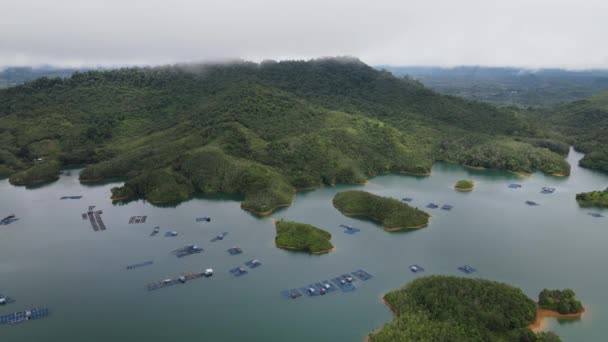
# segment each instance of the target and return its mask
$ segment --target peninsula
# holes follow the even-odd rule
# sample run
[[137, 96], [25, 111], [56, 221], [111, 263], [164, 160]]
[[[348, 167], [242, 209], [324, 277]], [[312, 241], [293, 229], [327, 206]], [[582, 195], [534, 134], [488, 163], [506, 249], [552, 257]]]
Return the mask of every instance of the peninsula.
[[429, 221], [430, 215], [425, 212], [394, 199], [375, 195], [364, 191], [353, 190], [353, 191], [338, 192], [334, 197], [333, 202], [334, 207], [347, 216], [358, 216], [368, 218], [381, 223], [386, 231], [396, 231], [404, 229], [419, 228], [426, 226]]

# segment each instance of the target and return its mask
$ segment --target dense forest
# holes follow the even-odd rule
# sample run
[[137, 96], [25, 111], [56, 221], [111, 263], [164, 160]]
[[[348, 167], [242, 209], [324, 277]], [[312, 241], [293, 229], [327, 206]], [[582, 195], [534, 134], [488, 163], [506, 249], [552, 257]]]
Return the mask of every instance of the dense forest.
[[536, 304], [524, 294], [521, 290], [505, 284], [481, 279], [472, 279], [449, 276], [432, 276], [417, 279], [400, 289], [387, 293], [383, 298], [396, 315], [393, 321], [369, 335], [369, 341], [374, 342], [419, 341], [530, 341], [559, 341], [558, 337], [551, 333], [534, 334], [528, 327], [536, 318]]
[[275, 242], [278, 247], [282, 248], [305, 251], [316, 254], [330, 252], [334, 247], [330, 241], [332, 235], [326, 231], [307, 224], [289, 221], [280, 220], [275, 223], [276, 231], [276, 235]]
[[576, 198], [577, 202], [582, 206], [591, 206], [608, 208], [608, 188], [604, 189], [606, 190], [600, 191], [594, 191], [583, 193], [577, 193]]
[[608, 93], [603, 93], [589, 98], [580, 100], [561, 106], [531, 111], [531, 116], [540, 123], [550, 127], [554, 131], [558, 132], [564, 136], [566, 141], [572, 144], [578, 150], [585, 153], [584, 157], [580, 162], [581, 166], [606, 172], [608, 171]]
[[428, 173], [434, 160], [520, 172], [539, 170], [553, 174], [569, 175], [569, 166], [563, 159], [563, 144], [536, 122], [515, 108], [499, 108], [486, 104], [436, 93], [415, 81], [395, 77], [391, 73], [375, 70], [354, 58], [299, 61], [190, 65], [79, 72], [68, 78], [44, 78], [0, 91], [0, 176], [7, 177], [14, 184], [28, 184], [56, 179], [58, 168], [74, 165], [87, 165], [80, 177], [84, 183], [119, 177], [126, 180], [124, 187], [113, 189], [112, 198], [126, 200], [143, 196], [155, 203], [183, 201], [196, 193], [231, 193], [243, 196], [243, 207], [258, 213], [268, 213], [275, 207], [289, 204], [296, 189], [343, 183], [361, 182], [374, 175], [390, 172]]
[[333, 206], [346, 215], [364, 217], [378, 222], [382, 224], [386, 230], [392, 231], [410, 228], [419, 228], [428, 224], [430, 215], [423, 211], [416, 208], [411, 207], [407, 204], [392, 198], [378, 196], [364, 191], [351, 190], [337, 193], [333, 199]]
[[580, 313], [584, 310], [581, 302], [576, 299], [574, 291], [570, 289], [560, 290], [553, 290], [543, 289], [539, 295], [539, 306], [544, 309], [556, 311], [562, 314], [573, 314]]

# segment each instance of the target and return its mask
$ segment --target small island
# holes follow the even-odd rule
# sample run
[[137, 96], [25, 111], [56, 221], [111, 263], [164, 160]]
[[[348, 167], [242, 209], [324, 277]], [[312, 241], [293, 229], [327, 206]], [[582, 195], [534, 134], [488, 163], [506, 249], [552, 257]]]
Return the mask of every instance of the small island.
[[463, 191], [470, 191], [474, 189], [474, 185], [473, 181], [469, 180], [461, 180], [457, 182], [454, 187], [456, 190]]
[[394, 199], [375, 195], [364, 191], [353, 191], [338, 192], [333, 199], [333, 204], [339, 211], [348, 216], [359, 216], [368, 218], [383, 224], [385, 230], [390, 231], [396, 231], [404, 229], [420, 228], [426, 226], [429, 221], [430, 215], [425, 212]]
[[331, 234], [323, 230], [307, 224], [289, 221], [281, 221], [276, 221], [275, 225], [277, 234], [275, 240], [277, 247], [286, 249], [306, 251], [313, 254], [319, 254], [331, 252], [335, 247], [330, 243]]
[[519, 289], [506, 284], [493, 281], [449, 276], [430, 276], [417, 279], [400, 289], [387, 293], [383, 298], [384, 302], [395, 314], [394, 320], [368, 336], [367, 340], [371, 342], [425, 341], [559, 341], [559, 337], [551, 332], [535, 333], [527, 327], [536, 319], [536, 304]]
[[537, 314], [535, 322], [528, 327], [535, 331], [541, 328], [543, 319], [551, 317], [559, 319], [580, 319], [585, 310], [581, 302], [576, 299], [574, 291], [570, 289], [561, 290], [552, 290], [544, 289], [539, 293], [539, 298]]
[[586, 207], [595, 207], [608, 208], [608, 188], [603, 191], [595, 191], [583, 193], [579, 193], [576, 195], [576, 199], [579, 205]]
[[31, 185], [53, 181], [59, 178], [60, 165], [58, 161], [52, 160], [36, 164], [29, 168], [20, 172], [14, 174], [9, 178], [9, 182], [14, 185]]

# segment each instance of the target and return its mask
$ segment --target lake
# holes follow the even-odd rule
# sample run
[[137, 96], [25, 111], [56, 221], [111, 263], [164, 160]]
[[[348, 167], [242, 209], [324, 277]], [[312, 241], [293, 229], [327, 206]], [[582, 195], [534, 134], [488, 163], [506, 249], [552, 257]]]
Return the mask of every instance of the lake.
[[[365, 185], [341, 185], [298, 193], [291, 207], [278, 210], [269, 217], [309, 223], [331, 232], [336, 250], [323, 256], [280, 250], [274, 246], [274, 227], [270, 218], [258, 218], [241, 209], [238, 199], [226, 197], [198, 197], [174, 207], [159, 208], [142, 201], [113, 206], [109, 190], [120, 183], [89, 186], [78, 183], [78, 169], [62, 175], [57, 182], [31, 189], [11, 186], [7, 180], [0, 181], [0, 217], [14, 212], [20, 220], [0, 228], [0, 293], [16, 298], [16, 302], [0, 308], [0, 315], [36, 306], [51, 308], [51, 317], [14, 326], [0, 326], [0, 341], [159, 341], [192, 339], [198, 341], [362, 341], [367, 334], [392, 319], [391, 311], [380, 301], [383, 294], [421, 276], [433, 274], [462, 275], [456, 268], [467, 263], [477, 268], [479, 273], [469, 276], [501, 281], [521, 288], [534, 300], [543, 288], [572, 288], [589, 310], [582, 321], [563, 323], [551, 320], [547, 326], [567, 341], [603, 341], [608, 320], [607, 274], [605, 263], [608, 257], [608, 210], [602, 211], [606, 218], [594, 218], [587, 214], [593, 210], [578, 207], [574, 197], [577, 192], [606, 189], [608, 176], [576, 166], [582, 155], [572, 150], [567, 160], [573, 165], [571, 177], [559, 178], [536, 173], [529, 177], [491, 170], [475, 170], [444, 163], [435, 164], [429, 177], [386, 175], [373, 178]], [[392, 234], [371, 222], [343, 216], [330, 204], [335, 192], [357, 188], [393, 198], [413, 197], [411, 204], [432, 214], [428, 228]], [[279, 291], [303, 286], [361, 268], [372, 274], [374, 279], [357, 283], [357, 291], [292, 300], [282, 297]], [[189, 271], [200, 272], [213, 267], [215, 276], [149, 292], [144, 285]], [[95, 232], [81, 216], [90, 204], [101, 210], [107, 230]], [[227, 270], [257, 258], [264, 264], [241, 277], [233, 277]], [[169, 252], [188, 244], [199, 244], [205, 252], [178, 259]], [[472, 179], [477, 186], [471, 193], [457, 192], [452, 187], [459, 179]], [[451, 211], [424, 208], [429, 202], [454, 205]], [[154, 265], [126, 271], [126, 265], [153, 259]], [[345, 234], [338, 224], [350, 224], [362, 230], [355, 235]], [[148, 215], [145, 224], [128, 224], [130, 216]], [[427, 268], [423, 274], [412, 274], [407, 267], [415, 263]], [[226, 250], [234, 245], [243, 248], [244, 254], [232, 256]], [[224, 240], [210, 243], [211, 238], [222, 232], [230, 232]], [[543, 185], [556, 188], [555, 194], [540, 194]], [[64, 195], [83, 195], [81, 200], [58, 200]], [[211, 216], [210, 223], [195, 223], [195, 217]], [[167, 229], [178, 231], [178, 237], [163, 237]], [[154, 226], [160, 226], [162, 233], [150, 238]], [[524, 185], [520, 190], [506, 187], [513, 182]], [[533, 208], [524, 203], [527, 199], [541, 204]]]

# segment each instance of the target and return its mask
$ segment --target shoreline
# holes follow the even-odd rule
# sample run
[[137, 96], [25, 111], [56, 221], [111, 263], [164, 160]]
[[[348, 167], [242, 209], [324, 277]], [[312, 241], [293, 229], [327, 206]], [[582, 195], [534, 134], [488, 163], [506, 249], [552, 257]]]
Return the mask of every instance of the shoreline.
[[[493, 168], [489, 168], [477, 166], [468, 165], [464, 164], [459, 164], [466, 168], [468, 168], [476, 170], [483, 170], [502, 171], [507, 172], [520, 176], [524, 177], [528, 177], [532, 176], [532, 173], [528, 173], [520, 171], [505, 170]], [[544, 171], [539, 171], [542, 172]]]
[[329, 249], [318, 251], [313, 252], [308, 249], [304, 249], [295, 247], [288, 246], [278, 245], [275, 239], [275, 246], [279, 248], [284, 249], [298, 251], [307, 252], [310, 254], [314, 254], [316, 255], [328, 253], [333, 251], [337, 248], [334, 246]]
[[6, 177], [9, 178], [9, 183], [14, 186], [28, 186], [33, 185], [50, 182], [55, 181], [59, 179], [59, 176], [48, 179], [36, 179], [31, 181], [14, 183], [10, 181], [10, 177]]
[[417, 176], [431, 176], [431, 171], [424, 173], [419, 173], [407, 171], [402, 170], [397, 172], [400, 174], [412, 175]]
[[468, 192], [472, 191], [475, 187], [475, 185], [471, 186], [473, 187], [467, 188], [459, 188], [455, 186], [453, 188], [458, 191], [467, 192]]
[[539, 308], [538, 306], [535, 321], [527, 327], [536, 333], [543, 330], [546, 324], [546, 318], [552, 318], [570, 320], [574, 320], [581, 319], [587, 311], [587, 307], [583, 307], [582, 311], [578, 313], [562, 314], [557, 311]]
[[381, 220], [378, 219], [374, 217], [364, 214], [353, 213], [349, 213], [334, 205], [334, 207], [338, 210], [343, 214], [347, 216], [357, 216], [367, 218], [369, 218], [378, 223], [382, 224], [384, 230], [392, 232], [401, 230], [410, 229], [415, 229], [422, 228], [428, 225], [430, 222], [431, 215], [429, 214], [427, 222], [420, 225], [414, 226], [389, 227], [384, 226]]

